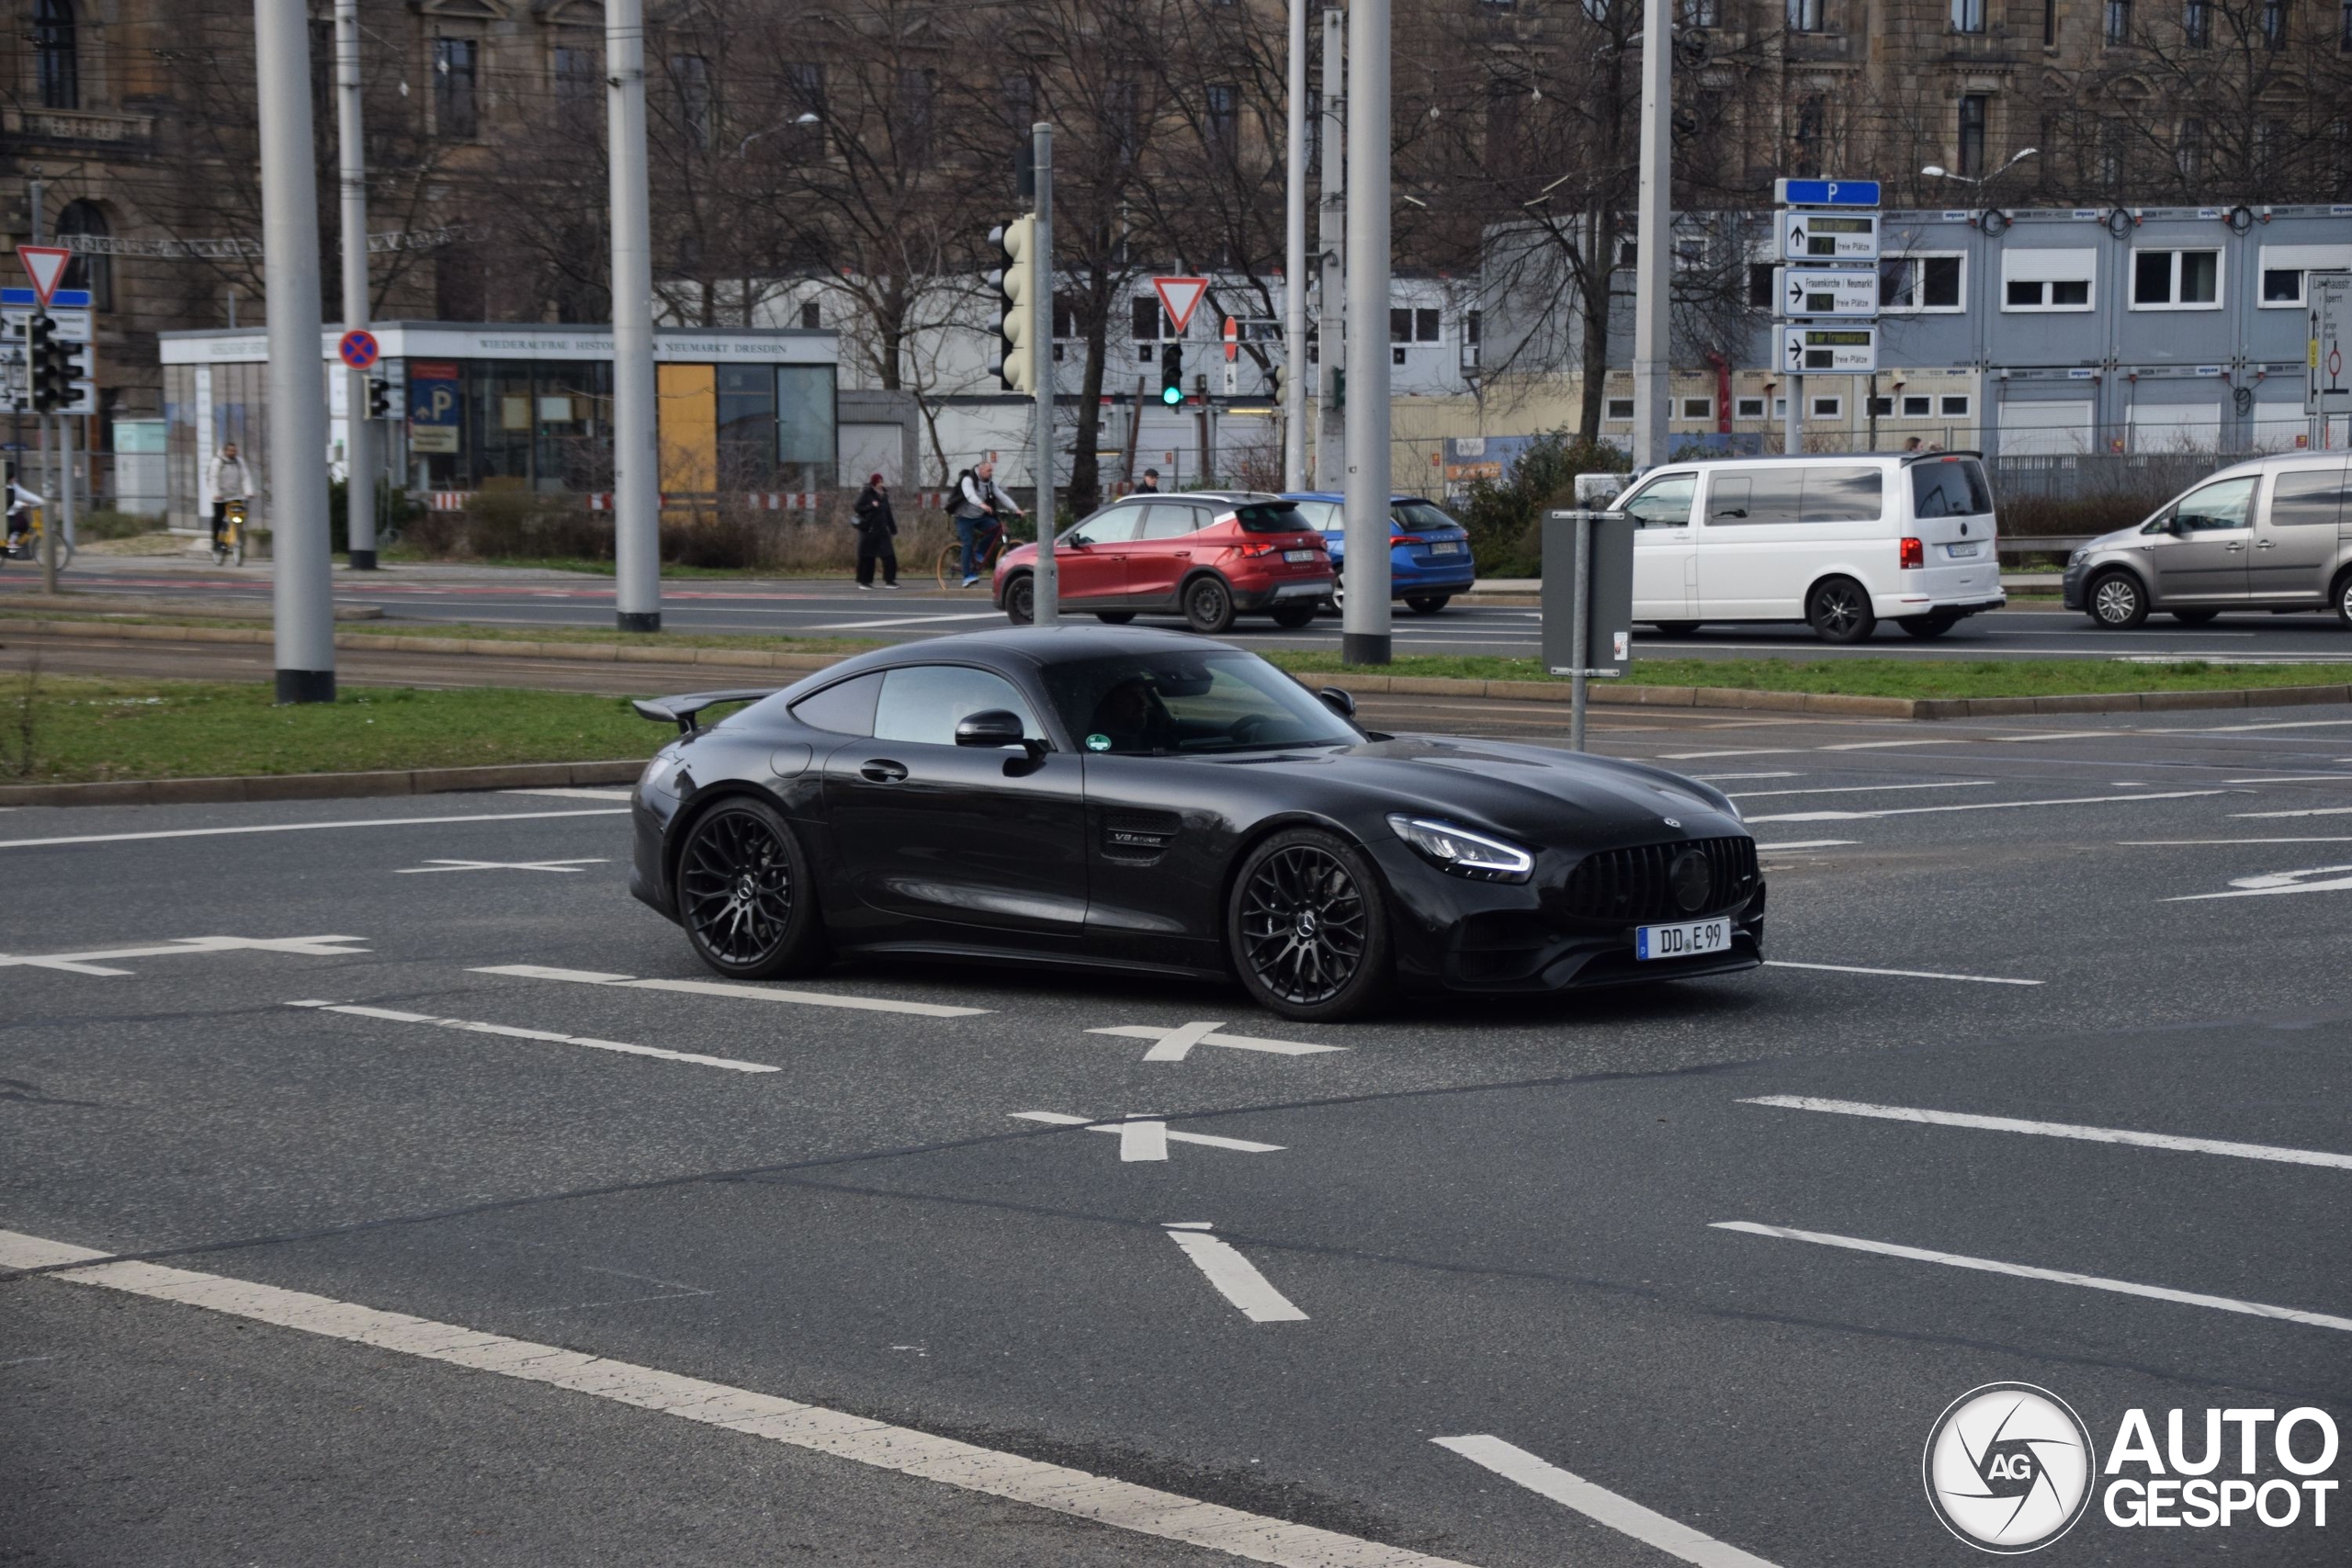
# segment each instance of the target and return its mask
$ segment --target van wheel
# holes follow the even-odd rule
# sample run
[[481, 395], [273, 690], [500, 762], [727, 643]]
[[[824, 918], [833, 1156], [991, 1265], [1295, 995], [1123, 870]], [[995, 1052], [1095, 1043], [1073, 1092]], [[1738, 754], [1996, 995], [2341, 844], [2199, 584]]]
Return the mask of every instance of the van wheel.
[[1450, 601], [1451, 595], [1421, 595], [1407, 597], [1406, 602], [1409, 609], [1418, 615], [1433, 615], [1442, 611]]
[[2137, 579], [2128, 572], [2118, 570], [2105, 574], [2090, 583], [2086, 601], [2089, 616], [2102, 629], [2133, 629], [2143, 624], [2148, 615], [2146, 593]]
[[1903, 617], [1896, 622], [1905, 633], [1916, 638], [1928, 639], [1940, 637], [1956, 626], [1962, 617], [1948, 614], [1933, 614], [1925, 615]]
[[1182, 592], [1182, 604], [1185, 618], [1193, 629], [1205, 635], [1221, 635], [1232, 626], [1236, 608], [1230, 590], [1221, 578], [1204, 573], [1186, 585]]
[[1831, 578], [1815, 586], [1807, 604], [1807, 619], [1818, 637], [1829, 643], [1848, 644], [1866, 640], [1875, 629], [1876, 618], [1869, 595], [1860, 583], [1846, 578]]
[[2207, 625], [2217, 618], [2219, 612], [2215, 610], [2176, 610], [2169, 613], [2175, 621], [2184, 626], [2196, 626]]
[[1004, 591], [1003, 606], [1009, 621], [1014, 626], [1027, 626], [1033, 624], [1035, 614], [1035, 584], [1033, 575], [1023, 573], [1009, 581]]

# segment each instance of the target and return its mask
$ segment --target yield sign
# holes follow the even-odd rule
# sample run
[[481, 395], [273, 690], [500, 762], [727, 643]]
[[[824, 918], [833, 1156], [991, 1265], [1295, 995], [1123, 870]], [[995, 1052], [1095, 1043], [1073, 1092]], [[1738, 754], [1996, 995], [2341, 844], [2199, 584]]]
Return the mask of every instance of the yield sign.
[[72, 252], [58, 247], [18, 245], [17, 254], [31, 279], [39, 305], [46, 308], [72, 256]]
[[1175, 335], [1182, 336], [1204, 294], [1209, 280], [1197, 276], [1154, 277], [1153, 285], [1174, 328]]

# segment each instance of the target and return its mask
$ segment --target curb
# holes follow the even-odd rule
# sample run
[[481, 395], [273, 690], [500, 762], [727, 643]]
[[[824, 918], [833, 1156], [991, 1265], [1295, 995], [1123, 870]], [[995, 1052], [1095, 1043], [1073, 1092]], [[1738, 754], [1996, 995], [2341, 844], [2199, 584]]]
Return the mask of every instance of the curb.
[[[337, 633], [333, 643], [338, 649], [529, 659], [605, 663], [700, 664], [812, 672], [848, 656], [680, 646], [667, 649], [624, 644], [579, 644]], [[0, 619], [0, 635], [12, 630], [34, 635], [101, 636], [136, 641], [199, 642], [252, 645], [272, 645], [275, 637], [271, 628], [129, 625], [100, 621], [19, 621]]]
[[[270, 621], [272, 612], [266, 604], [248, 607], [241, 604], [187, 597], [158, 596], [154, 598], [74, 594], [53, 600], [35, 592], [0, 592], [0, 609], [11, 611], [53, 609], [103, 615], [182, 615], [232, 620]], [[338, 604], [334, 606], [334, 622], [373, 621], [385, 618], [380, 606]]]
[[517, 788], [634, 784], [646, 764], [639, 760], [218, 778], [178, 779], [0, 787], [0, 806], [93, 806], [197, 804], [368, 797]]

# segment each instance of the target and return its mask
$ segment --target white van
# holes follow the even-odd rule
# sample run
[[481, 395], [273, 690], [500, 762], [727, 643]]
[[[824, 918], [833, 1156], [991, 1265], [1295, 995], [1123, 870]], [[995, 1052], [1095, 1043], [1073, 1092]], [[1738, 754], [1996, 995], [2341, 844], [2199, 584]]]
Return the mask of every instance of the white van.
[[2002, 606], [1994, 502], [1978, 453], [1935, 453], [1744, 458], [1665, 465], [1644, 477], [1615, 506], [1635, 519], [1633, 618], [1672, 634], [1687, 633], [1705, 622], [1805, 621], [1825, 640], [1847, 644], [1870, 637], [1880, 619], [1892, 620], [1916, 637], [1938, 637], [1967, 615]]

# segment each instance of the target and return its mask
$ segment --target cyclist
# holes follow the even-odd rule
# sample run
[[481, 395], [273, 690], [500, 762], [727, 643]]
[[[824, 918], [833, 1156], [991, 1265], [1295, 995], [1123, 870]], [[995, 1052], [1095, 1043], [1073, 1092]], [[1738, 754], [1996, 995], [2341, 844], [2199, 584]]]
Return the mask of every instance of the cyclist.
[[7, 468], [6, 548], [11, 555], [20, 555], [32, 525], [33, 508], [47, 504], [44, 498], [24, 487], [18, 479], [15, 464]]
[[212, 497], [211, 536], [213, 547], [217, 549], [221, 547], [230, 502], [249, 502], [252, 495], [252, 481], [248, 467], [239, 455], [237, 444], [231, 442], [224, 445], [219, 456], [209, 467], [206, 478], [208, 491]]
[[995, 455], [992, 451], [976, 468], [964, 470], [960, 476], [954, 519], [962, 547], [963, 586], [971, 587], [978, 583], [980, 564], [990, 547], [1002, 536], [1004, 515], [1026, 515], [994, 481]]

